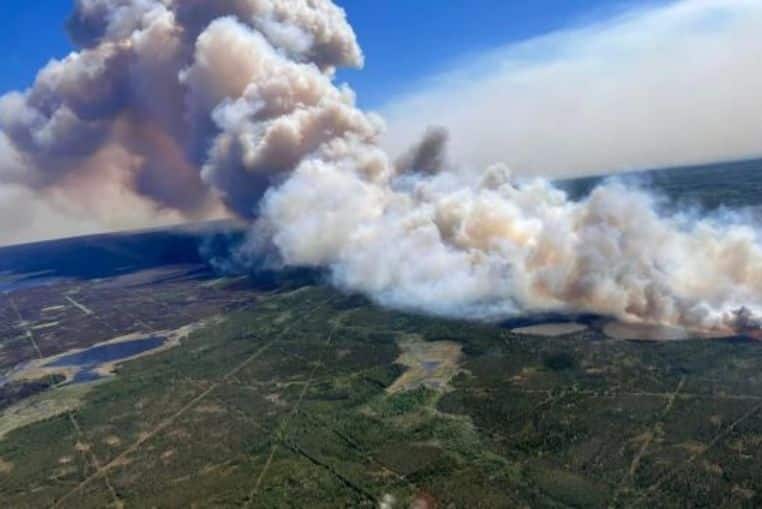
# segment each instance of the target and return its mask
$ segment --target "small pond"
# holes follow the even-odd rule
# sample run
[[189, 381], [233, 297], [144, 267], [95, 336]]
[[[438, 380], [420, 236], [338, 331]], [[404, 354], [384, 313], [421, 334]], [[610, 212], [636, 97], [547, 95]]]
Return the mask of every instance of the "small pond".
[[49, 367], [77, 367], [81, 368], [74, 376], [70, 383], [84, 383], [97, 380], [102, 377], [95, 371], [101, 365], [131, 358], [143, 353], [159, 348], [165, 343], [166, 338], [156, 336], [126, 341], [99, 345], [74, 353], [62, 356], [44, 366]]
[[160, 337], [150, 337], [146, 338], [94, 346], [82, 351], [60, 357], [54, 361], [46, 365], [46, 367], [86, 367], [113, 362], [132, 357], [157, 348], [164, 344], [166, 338]]

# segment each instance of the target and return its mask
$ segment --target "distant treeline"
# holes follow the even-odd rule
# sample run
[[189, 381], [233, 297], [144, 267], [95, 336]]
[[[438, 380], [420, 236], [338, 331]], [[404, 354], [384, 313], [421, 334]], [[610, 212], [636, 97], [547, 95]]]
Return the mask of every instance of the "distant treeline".
[[[707, 210], [714, 210], [721, 207], [736, 208], [762, 205], [762, 160], [749, 160], [739, 162], [719, 163], [706, 165], [624, 173], [617, 175], [616, 179], [653, 190], [663, 195], [676, 205], [697, 207]], [[566, 191], [574, 199], [581, 199], [588, 195], [594, 188], [609, 177], [600, 176], [558, 181], [558, 186]]]

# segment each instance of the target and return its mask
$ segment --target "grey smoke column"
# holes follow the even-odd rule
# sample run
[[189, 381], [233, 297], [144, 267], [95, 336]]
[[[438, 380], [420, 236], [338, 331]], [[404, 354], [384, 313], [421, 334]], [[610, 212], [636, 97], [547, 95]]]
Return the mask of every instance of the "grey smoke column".
[[445, 170], [447, 154], [446, 153], [449, 136], [447, 129], [439, 127], [428, 128], [422, 140], [415, 145], [396, 162], [397, 169], [401, 172], [415, 171], [429, 173], [434, 173], [438, 171]]

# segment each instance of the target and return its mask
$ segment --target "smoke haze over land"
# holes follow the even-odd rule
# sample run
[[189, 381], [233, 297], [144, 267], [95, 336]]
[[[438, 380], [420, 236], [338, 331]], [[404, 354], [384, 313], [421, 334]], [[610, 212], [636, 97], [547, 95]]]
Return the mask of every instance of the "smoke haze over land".
[[[108, 225], [136, 222], [169, 222], [231, 215], [251, 221], [250, 236], [240, 256], [266, 254], [281, 265], [325, 268], [335, 285], [366, 294], [385, 305], [457, 317], [497, 319], [528, 311], [592, 312], [628, 321], [727, 331], [754, 326], [762, 307], [762, 247], [757, 228], [740, 216], [697, 217], [687, 213], [660, 213], [658, 201], [646, 192], [608, 182], [577, 203], [543, 179], [518, 182], [504, 164], [489, 164], [484, 171], [465, 170], [447, 160], [447, 131], [431, 129], [419, 140], [411, 138], [395, 163], [380, 146], [385, 121], [357, 107], [352, 89], [333, 80], [336, 68], [363, 66], [363, 54], [342, 10], [329, 0], [79, 0], [68, 26], [79, 51], [42, 69], [32, 89], [0, 99], [0, 182], [33, 198], [17, 204], [82, 211]], [[539, 132], [534, 146], [541, 147], [543, 136]]]

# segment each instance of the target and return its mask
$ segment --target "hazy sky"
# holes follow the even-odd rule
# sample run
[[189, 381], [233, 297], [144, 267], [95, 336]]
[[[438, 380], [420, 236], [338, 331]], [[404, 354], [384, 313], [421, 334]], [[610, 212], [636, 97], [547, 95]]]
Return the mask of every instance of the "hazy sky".
[[[342, 73], [341, 77], [351, 82], [364, 106], [377, 107], [396, 95], [410, 89], [419, 80], [433, 72], [444, 70], [455, 57], [482, 51], [564, 27], [603, 17], [633, 3], [608, 0], [535, 0], [530, 3], [500, 0], [448, 0], [444, 9], [442, 0], [385, 0], [381, 1], [345, 0], [336, 2], [345, 8], [366, 55], [366, 64], [363, 70]], [[63, 26], [72, 8], [73, 0], [47, 0], [39, 2], [24, 0], [3, 0], [0, 4], [0, 55], [0, 93], [28, 87], [39, 69], [51, 58], [65, 56], [71, 48]]]
[[[521, 172], [554, 175], [612, 171], [756, 156], [762, 153], [757, 144], [762, 88], [759, 58], [762, 2], [751, 0], [619, 1], [603, 0], [538, 0], [531, 2], [449, 0], [445, 9], [439, 0], [392, 0], [380, 2], [345, 0], [339, 4], [345, 8], [366, 56], [364, 69], [341, 71], [338, 79], [350, 82], [362, 107], [381, 110], [390, 123], [387, 147], [398, 154], [430, 124], [447, 126], [453, 133], [453, 153], [458, 162], [478, 168], [500, 159]], [[0, 3], [0, 45], [7, 49], [0, 54], [0, 93], [29, 87], [38, 69], [51, 58], [65, 56], [71, 49], [63, 26], [72, 6], [72, 0], [27, 1], [9, 0]]]
[[[388, 121], [383, 146], [393, 157], [406, 152], [432, 126], [444, 126], [450, 133], [449, 155], [456, 165], [480, 172], [494, 163], [505, 162], [517, 173], [556, 177], [744, 158], [762, 155], [762, 0], [685, 0], [671, 1], [539, 0], [525, 3], [501, 0], [383, 0], [341, 0], [364, 54], [364, 69], [339, 71], [337, 82], [347, 81], [356, 92], [359, 107], [379, 112]], [[161, 130], [129, 129], [117, 121], [104, 139], [121, 136], [117, 143], [89, 156], [90, 166], [74, 164], [83, 152], [74, 150], [68, 159], [55, 160], [62, 147], [82, 149], [103, 140], [93, 132], [78, 133], [67, 124], [76, 120], [67, 109], [44, 123], [49, 107], [63, 104], [53, 96], [29, 109], [26, 95], [5, 95], [3, 121], [13, 129], [14, 147], [8, 137], [0, 137], [0, 244], [64, 235], [171, 222], [188, 218], [174, 213], [208, 194], [199, 177], [208, 146], [201, 143], [193, 150], [172, 144], [177, 140], [194, 147], [196, 138], [176, 135], [188, 125], [187, 112], [174, 116], [160, 112], [183, 108], [180, 68], [156, 66], [167, 72], [154, 75], [130, 100], [154, 94], [145, 112], [178, 132], [169, 136]], [[52, 59], [61, 59], [72, 51], [63, 26], [74, 3], [70, 0], [6, 0], [0, 3], [0, 95], [32, 86], [36, 73]], [[88, 64], [76, 58], [52, 65], [37, 87], [37, 95], [65, 93], [87, 115], [124, 97], [96, 98], [94, 94], [110, 92], [109, 86], [89, 90], [57, 77], [60, 70]], [[132, 199], [145, 190], [175, 200], [156, 209]], [[155, 165], [151, 173], [138, 178], [129, 169], [146, 161]], [[51, 149], [50, 155], [21, 145], [33, 141]], [[64, 173], [87, 174], [98, 178], [60, 178]], [[46, 167], [46, 181], [29, 169]], [[206, 217], [207, 206], [193, 210], [195, 217]], [[24, 137], [25, 127], [39, 132], [32, 138]], [[194, 193], [176, 193], [194, 182]], [[235, 83], [219, 78], [219, 83], [235, 88]], [[136, 159], [131, 151], [138, 145], [142, 151]], [[74, 190], [75, 199], [60, 189]], [[249, 57], [245, 50], [235, 58]]]
[[382, 109], [389, 124], [387, 145], [394, 153], [404, 150], [411, 138], [435, 123], [451, 130], [452, 153], [459, 162], [478, 169], [501, 160], [519, 172], [553, 176], [652, 168], [761, 156], [762, 150], [762, 3], [758, 0], [687, 0], [655, 6], [635, 6], [617, 15], [521, 41], [452, 62], [447, 70], [430, 76], [407, 93], [392, 99]]

